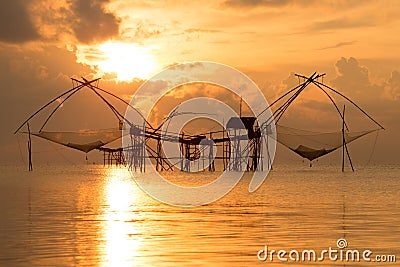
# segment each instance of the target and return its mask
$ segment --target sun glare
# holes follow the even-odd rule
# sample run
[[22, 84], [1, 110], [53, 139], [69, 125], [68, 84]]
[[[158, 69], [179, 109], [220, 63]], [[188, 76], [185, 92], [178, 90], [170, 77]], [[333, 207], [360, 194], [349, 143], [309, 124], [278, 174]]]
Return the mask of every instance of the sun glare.
[[115, 74], [118, 81], [130, 81], [136, 78], [147, 79], [157, 70], [158, 66], [152, 52], [154, 48], [148, 47], [143, 47], [136, 44], [116, 42], [107, 42], [94, 47], [81, 47], [77, 53], [78, 61], [89, 65], [96, 68], [99, 72], [98, 75], [107, 74]]

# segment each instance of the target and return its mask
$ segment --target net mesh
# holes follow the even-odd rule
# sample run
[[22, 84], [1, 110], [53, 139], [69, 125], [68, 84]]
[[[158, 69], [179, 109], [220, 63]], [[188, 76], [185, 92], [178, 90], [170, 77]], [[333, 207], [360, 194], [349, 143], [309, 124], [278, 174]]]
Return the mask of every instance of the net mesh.
[[[321, 133], [298, 129], [288, 127], [280, 125], [276, 125], [277, 137], [277, 141], [290, 149], [302, 157], [311, 161], [329, 153], [339, 148], [343, 145], [343, 138], [342, 131], [325, 133]], [[345, 132], [344, 137], [346, 144], [372, 132], [377, 131], [377, 129], [372, 130], [352, 132]]]
[[31, 134], [56, 143], [87, 153], [94, 149], [97, 149], [105, 145], [118, 139], [122, 137], [121, 131], [118, 128], [114, 129], [94, 130], [96, 131], [89, 130], [74, 132], [51, 132], [47, 131], [35, 132], [31, 133]]
[[[343, 137], [341, 131], [336, 132], [322, 133], [298, 129], [280, 125], [276, 125], [277, 137], [277, 141], [290, 149], [302, 157], [311, 161], [329, 153], [339, 148], [343, 145]], [[31, 134], [50, 141], [87, 153], [93, 150], [99, 148], [122, 137], [122, 132], [117, 128], [113, 129], [97, 130], [89, 130], [74, 132], [52, 132], [48, 131], [36, 132], [31, 133]], [[377, 131], [377, 129], [371, 130], [352, 132], [345, 132], [344, 137], [346, 144], [372, 132]]]

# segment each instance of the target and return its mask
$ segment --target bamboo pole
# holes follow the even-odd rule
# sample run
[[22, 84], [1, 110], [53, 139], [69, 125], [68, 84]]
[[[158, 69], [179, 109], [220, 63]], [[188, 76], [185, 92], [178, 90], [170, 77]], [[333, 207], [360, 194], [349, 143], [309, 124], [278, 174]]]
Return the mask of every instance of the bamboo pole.
[[28, 133], [28, 161], [29, 161], [28, 165], [28, 169], [29, 171], [33, 171], [32, 156], [32, 146], [31, 135], [29, 123], [27, 123]]
[[342, 119], [342, 172], [344, 172], [345, 158], [345, 145], [346, 145], [344, 132], [345, 122], [345, 105], [343, 106]]

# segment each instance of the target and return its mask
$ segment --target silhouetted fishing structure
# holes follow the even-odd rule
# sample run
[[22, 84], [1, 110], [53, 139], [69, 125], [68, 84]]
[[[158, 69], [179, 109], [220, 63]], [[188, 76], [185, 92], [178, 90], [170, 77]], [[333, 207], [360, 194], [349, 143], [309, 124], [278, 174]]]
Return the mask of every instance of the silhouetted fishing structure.
[[[124, 117], [124, 113], [111, 104], [110, 98], [119, 101], [142, 116], [136, 108], [118, 96], [103, 89], [98, 86], [99, 79], [89, 80], [83, 78], [79, 80], [72, 78], [73, 84], [72, 88], [54, 98], [31, 115], [18, 127], [15, 133], [28, 133], [29, 170], [32, 170], [32, 148], [31, 135], [35, 136], [87, 153], [93, 150], [98, 150], [103, 152], [103, 165], [126, 165], [134, 171], [146, 172], [146, 154], [158, 171], [174, 170], [178, 166], [185, 171], [206, 169], [210, 171], [215, 171], [215, 161], [220, 161], [223, 170], [238, 171], [262, 171], [271, 168], [272, 160], [270, 155], [263, 156], [268, 149], [268, 136], [271, 132], [271, 124], [276, 127], [277, 141], [287, 147], [295, 153], [311, 162], [342, 147], [342, 170], [344, 171], [345, 156], [354, 171], [347, 144], [365, 135], [384, 128], [354, 102], [343, 94], [320, 81], [325, 74], [314, 73], [309, 77], [296, 74], [299, 79], [299, 84], [275, 100], [259, 114], [252, 116], [242, 116], [240, 103], [240, 115], [229, 119], [221, 130], [209, 131], [199, 134], [175, 133], [162, 130], [162, 126], [178, 114], [165, 118], [159, 127], [154, 127], [143, 117], [144, 125], [137, 125]], [[90, 90], [106, 104], [118, 121], [118, 127], [110, 129], [70, 132], [53, 132], [44, 130], [48, 122], [64, 103], [79, 91], [84, 89]], [[280, 125], [279, 122], [286, 111], [305, 89], [312, 84], [326, 96], [336, 110], [342, 122], [342, 129], [336, 132], [324, 133], [303, 130]], [[342, 98], [357, 109], [367, 118], [373, 122], [379, 128], [351, 133], [345, 119], [345, 107], [341, 110], [332, 95]], [[28, 123], [40, 113], [47, 109], [51, 111], [37, 131], [33, 131]], [[178, 144], [180, 152], [179, 156], [173, 157], [167, 157], [162, 147], [165, 142]], [[123, 127], [128, 127], [127, 135], [128, 144], [124, 147], [111, 148], [106, 145], [123, 137]], [[259, 122], [258, 117], [270, 108], [275, 111], [265, 122]]]

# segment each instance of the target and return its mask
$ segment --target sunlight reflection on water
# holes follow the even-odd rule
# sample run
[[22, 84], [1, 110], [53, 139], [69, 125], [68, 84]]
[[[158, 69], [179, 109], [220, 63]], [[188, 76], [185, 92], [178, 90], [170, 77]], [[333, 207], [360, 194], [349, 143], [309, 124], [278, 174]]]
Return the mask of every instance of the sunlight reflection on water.
[[[274, 249], [308, 249], [322, 250], [335, 245], [338, 238], [345, 237], [351, 248], [370, 249], [376, 252], [400, 255], [399, 245], [400, 233], [400, 208], [398, 204], [400, 198], [399, 167], [380, 166], [343, 175], [338, 168], [327, 167], [292, 169], [286, 166], [276, 167], [259, 190], [251, 194], [247, 191], [250, 176], [244, 178], [232, 192], [218, 201], [205, 206], [193, 208], [174, 207], [159, 203], [141, 191], [125, 169], [82, 166], [81, 168], [47, 167], [29, 173], [24, 169], [2, 167], [0, 181], [0, 266], [209, 266], [282, 266], [277, 262], [259, 262], [255, 253], [266, 245]], [[170, 180], [195, 185], [216, 176], [207, 172], [189, 175], [181, 172], [164, 172]], [[375, 264], [357, 263], [335, 263], [327, 261], [316, 263], [291, 263], [291, 265], [360, 266], [375, 266]], [[396, 266], [386, 262], [385, 266]]]
[[106, 201], [107, 208], [104, 212], [104, 220], [102, 224], [104, 238], [105, 242], [104, 260], [102, 264], [106, 266], [137, 266], [138, 262], [135, 260], [139, 255], [140, 240], [134, 223], [128, 223], [136, 221], [135, 212], [133, 212], [138, 193], [134, 191], [138, 189], [136, 188], [130, 179], [126, 179], [126, 172], [122, 169], [109, 169], [109, 171], [106, 175], [108, 180], [104, 192], [104, 198]]

